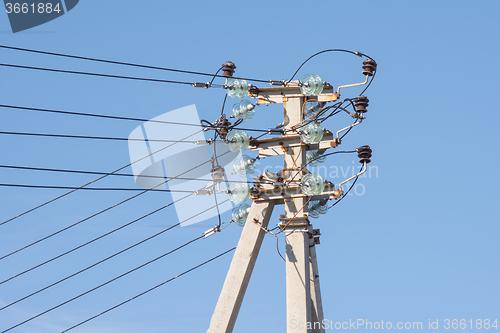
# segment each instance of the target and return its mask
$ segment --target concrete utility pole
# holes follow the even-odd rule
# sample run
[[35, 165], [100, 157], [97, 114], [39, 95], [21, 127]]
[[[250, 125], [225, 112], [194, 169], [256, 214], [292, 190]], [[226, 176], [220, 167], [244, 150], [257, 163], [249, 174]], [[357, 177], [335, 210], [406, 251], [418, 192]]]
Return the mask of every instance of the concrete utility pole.
[[[319, 230], [313, 230], [308, 213], [308, 203], [312, 200], [339, 198], [341, 193], [328, 181], [322, 194], [311, 196], [304, 195], [299, 185], [293, 184], [276, 188], [274, 185], [259, 185], [251, 191], [253, 202], [227, 275], [207, 333], [231, 333], [233, 328], [261, 246], [274, 206], [281, 204], [285, 204], [285, 214], [280, 217], [280, 228], [285, 233], [286, 251], [287, 333], [325, 333], [321, 326], [323, 315], [315, 246], [319, 241]], [[301, 142], [299, 135], [292, 132], [281, 137], [251, 141], [251, 149], [259, 152], [260, 157], [284, 155], [284, 181], [292, 179], [300, 180], [306, 169], [301, 170], [306, 164], [306, 151], [336, 147], [338, 143], [331, 132], [325, 131], [322, 139], [319, 143], [307, 145]], [[291, 82], [288, 87], [251, 88], [248, 96], [259, 99], [256, 104], [282, 103], [284, 107], [284, 129], [291, 129], [304, 121], [304, 106], [308, 98], [303, 95], [297, 82]], [[323, 92], [313, 98], [319, 102], [336, 101], [340, 95], [331, 86], [325, 83]]]

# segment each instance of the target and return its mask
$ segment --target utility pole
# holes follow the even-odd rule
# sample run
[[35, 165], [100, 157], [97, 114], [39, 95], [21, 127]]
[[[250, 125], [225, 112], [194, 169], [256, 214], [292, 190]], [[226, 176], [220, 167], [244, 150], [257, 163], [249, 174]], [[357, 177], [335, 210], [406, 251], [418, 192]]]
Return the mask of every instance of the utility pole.
[[[251, 150], [258, 151], [261, 157], [284, 155], [283, 177], [285, 181], [282, 186], [261, 184], [251, 189], [253, 202], [227, 275], [207, 333], [231, 333], [233, 329], [251, 275], [273, 210], [275, 205], [285, 205], [285, 214], [280, 217], [280, 229], [285, 233], [286, 251], [287, 333], [325, 333], [321, 326], [323, 315], [315, 246], [319, 243], [319, 230], [314, 230], [309, 220], [308, 203], [312, 200], [321, 200], [339, 198], [342, 194], [332, 183], [326, 182], [324, 191], [317, 195], [310, 196], [303, 194], [300, 185], [292, 183], [286, 185], [286, 180], [295, 179], [299, 181], [306, 172], [306, 151], [336, 147], [341, 142], [330, 132], [325, 130], [321, 141], [314, 144], [303, 144], [299, 135], [291, 131], [280, 137], [250, 141]], [[304, 122], [304, 106], [308, 98], [302, 94], [298, 81], [292, 81], [286, 87], [250, 88], [249, 96], [257, 99], [257, 104], [281, 103], [284, 107], [284, 128], [289, 130]], [[319, 102], [337, 101], [339, 94], [330, 84], [325, 84], [322, 93], [313, 98]]]

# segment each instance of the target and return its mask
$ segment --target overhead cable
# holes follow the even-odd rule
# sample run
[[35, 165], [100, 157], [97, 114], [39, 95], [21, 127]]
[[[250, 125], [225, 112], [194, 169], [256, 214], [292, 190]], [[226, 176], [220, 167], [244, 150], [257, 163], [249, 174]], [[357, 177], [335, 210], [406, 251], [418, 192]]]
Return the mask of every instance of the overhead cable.
[[206, 264], [235, 250], [237, 248], [235, 247], [232, 248], [200, 264], [180, 274], [175, 276], [170, 279], [163, 282], [137, 295], [106, 310], [71, 327], [60, 333], [65, 333], [85, 323], [98, 317], [131, 301], [164, 285], [190, 272]]
[[[4, 45], [0, 45], [0, 48], [8, 49], [27, 52], [56, 56], [98, 62], [114, 64], [136, 67], [159, 70], [174, 72], [197, 75], [215, 77], [228, 78], [222, 75], [216, 75], [220, 70], [220, 68], [214, 76], [214, 74], [192, 71], [169, 68], [163, 67], [146, 65], [126, 62], [117, 61], [94, 58], [73, 55], [51, 52], [44, 51], [24, 48], [8, 46]], [[250, 81], [266, 83], [269, 83], [269, 80], [263, 80], [247, 78], [241, 78]]]
[[7, 220], [2, 222], [0, 222], [0, 226], [12, 221], [18, 218], [38, 209], [44, 206], [62, 198], [78, 190], [96, 182], [107, 177], [108, 176], [120, 171], [132, 165], [149, 157], [172, 146], [179, 142], [181, 142], [186, 139], [199, 133], [203, 131], [200, 130], [181, 139], [171, 144], [157, 150], [148, 155], [130, 163], [102, 176], [95, 179], [85, 184], [78, 188], [71, 190], [68, 192], [54, 198], [30, 209]]

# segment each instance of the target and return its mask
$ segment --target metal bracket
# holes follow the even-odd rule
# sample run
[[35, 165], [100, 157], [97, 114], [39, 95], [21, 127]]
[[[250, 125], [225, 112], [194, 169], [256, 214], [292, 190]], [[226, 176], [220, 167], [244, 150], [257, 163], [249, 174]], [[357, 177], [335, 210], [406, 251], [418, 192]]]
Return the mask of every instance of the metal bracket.
[[[263, 201], [276, 200], [276, 204], [283, 204], [287, 201], [292, 198], [309, 197], [304, 194], [299, 186], [290, 186], [288, 187], [267, 188], [265, 187], [256, 187], [252, 188], [251, 192], [251, 196], [253, 201]], [[335, 185], [329, 182], [325, 184], [325, 190], [320, 194], [311, 196], [311, 201], [316, 200], [335, 199], [340, 198], [340, 194], [338, 190], [335, 190]]]
[[[258, 98], [257, 104], [283, 103], [287, 102], [289, 97], [305, 97], [302, 93], [299, 86], [298, 85], [294, 86], [278, 87], [273, 87], [259, 88], [252, 86], [249, 92], [248, 96], [252, 98]], [[339, 95], [331, 85], [327, 83], [325, 83], [322, 93], [317, 96], [317, 102], [323, 102], [336, 101], [339, 97]]]
[[[304, 144], [300, 142], [300, 135], [295, 134], [279, 137], [269, 138], [257, 140], [252, 140], [250, 143], [250, 150], [259, 152], [259, 156], [263, 157], [283, 155], [291, 148], [299, 147]], [[306, 145], [306, 150], [313, 150], [333, 148], [338, 147], [339, 141], [335, 140], [333, 133], [325, 131], [322, 139], [319, 143]]]
[[282, 222], [277, 225], [279, 226], [281, 230], [286, 224], [287, 229], [305, 228], [310, 226], [310, 222], [306, 213], [305, 216], [297, 216], [293, 218], [288, 218], [284, 216], [286, 215], [281, 215], [279, 219]]

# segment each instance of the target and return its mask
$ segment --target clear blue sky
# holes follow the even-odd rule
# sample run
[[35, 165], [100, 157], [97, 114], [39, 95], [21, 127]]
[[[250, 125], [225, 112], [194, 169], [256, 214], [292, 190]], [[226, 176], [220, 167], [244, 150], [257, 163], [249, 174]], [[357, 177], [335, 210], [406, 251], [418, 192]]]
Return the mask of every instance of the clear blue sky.
[[[496, 1], [282, 1], [268, 2], [178, 1], [81, 1], [71, 12], [45, 25], [20, 33], [11, 33], [6, 13], [0, 16], [0, 44], [101, 58], [207, 72], [214, 72], [226, 59], [236, 62], [238, 75], [266, 79], [287, 79], [307, 56], [326, 48], [356, 49], [373, 57], [380, 67], [376, 78], [366, 94], [370, 100], [366, 121], [345, 137], [341, 149], [370, 144], [378, 173], [360, 180], [365, 194], [350, 196], [313, 224], [322, 231], [321, 244], [317, 247], [325, 318], [339, 322], [362, 319], [374, 322], [423, 322], [425, 332], [429, 320], [438, 321], [442, 333], [445, 319], [500, 319], [500, 255], [498, 200], [498, 124], [498, 44], [500, 2]], [[187, 86], [40, 72], [0, 67], [0, 104], [4, 104], [149, 118], [195, 103], [202, 118], [216, 119], [225, 93], [222, 89], [197, 89]], [[231, 259], [230, 254], [74, 330], [78, 332], [107, 333], [206, 332]], [[241, 229], [235, 225], [12, 331], [22, 333], [59, 332], [236, 245]], [[111, 171], [129, 162], [127, 143], [49, 138], [1, 136], [0, 164], [100, 171]], [[13, 325], [194, 238], [217, 222], [215, 218], [199, 227], [175, 229], [77, 277], [0, 312], [0, 331]], [[96, 243], [0, 286], [0, 304], [7, 304], [177, 222], [174, 210], [167, 209]], [[266, 236], [234, 332], [285, 332], [285, 265], [276, 252], [275, 237]], [[0, 256], [127, 198], [131, 193], [98, 193], [81, 191], [0, 227]], [[25, 251], [0, 261], [0, 276], [2, 280], [170, 202], [166, 193], [149, 193]], [[0, 130], [127, 137], [138, 123], [0, 109]], [[124, 75], [204, 82], [206, 78], [0, 50], [0, 62]], [[351, 55], [328, 53], [309, 62], [299, 74], [317, 73], [334, 86], [362, 81], [360, 59]], [[0, 188], [1, 222], [64, 192], [57, 190]], [[4, 170], [0, 170], [0, 183], [80, 186], [95, 176]], [[250, 126], [272, 127], [282, 112], [277, 105], [258, 111]], [[329, 157], [326, 166], [352, 167], [356, 156]], [[348, 115], [339, 115], [324, 124], [334, 132], [352, 122]], [[136, 187], [132, 179], [118, 177], [95, 184], [101, 186]], [[355, 97], [361, 89], [353, 88], [343, 95]], [[276, 225], [281, 207], [274, 213], [271, 225]]]

